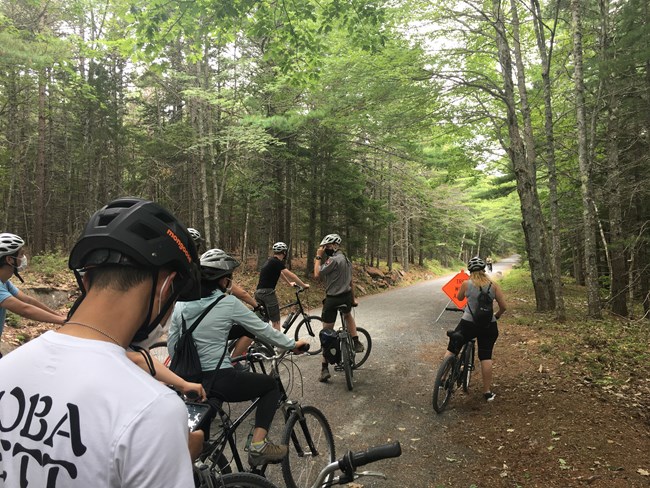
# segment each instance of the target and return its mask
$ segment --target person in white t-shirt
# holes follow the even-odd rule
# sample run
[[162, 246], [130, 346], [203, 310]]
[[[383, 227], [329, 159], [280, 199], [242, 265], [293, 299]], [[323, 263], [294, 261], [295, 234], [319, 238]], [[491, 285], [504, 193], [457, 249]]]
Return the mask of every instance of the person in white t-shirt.
[[192, 487], [194, 480], [188, 445], [187, 409], [178, 395], [128, 359], [125, 349], [133, 342], [145, 340], [170, 313], [176, 300], [199, 298], [198, 255], [186, 228], [164, 208], [152, 202], [134, 198], [123, 198], [111, 202], [93, 215], [71, 252], [68, 264], [77, 277], [82, 294], [71, 309], [67, 323], [57, 331], [50, 331], [18, 348], [0, 360], [0, 423], [2, 434], [0, 446], [0, 478], [6, 486], [27, 486], [57, 488], [95, 488]]

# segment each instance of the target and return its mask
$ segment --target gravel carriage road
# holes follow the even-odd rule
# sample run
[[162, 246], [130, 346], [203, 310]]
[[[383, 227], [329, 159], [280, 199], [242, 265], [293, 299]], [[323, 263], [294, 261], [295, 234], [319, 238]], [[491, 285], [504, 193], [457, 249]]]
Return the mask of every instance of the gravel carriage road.
[[[440, 288], [454, 276], [450, 275], [403, 288], [398, 288], [376, 295], [361, 298], [355, 313], [357, 324], [370, 332], [373, 343], [371, 355], [365, 364], [355, 372], [354, 391], [346, 391], [344, 372], [336, 372], [330, 367], [333, 376], [328, 383], [319, 383], [317, 379], [320, 368], [320, 358], [303, 356], [296, 359], [302, 373], [303, 384], [296, 382], [290, 396], [307, 405], [314, 405], [324, 412], [333, 430], [338, 458], [349, 449], [356, 450], [397, 440], [403, 445], [401, 458], [381, 461], [363, 469], [385, 472], [389, 480], [366, 477], [359, 479], [356, 486], [393, 488], [398, 487], [425, 488], [436, 486], [437, 471], [448, 468], [446, 458], [466, 452], [465, 446], [443, 443], [441, 433], [455, 419], [453, 415], [436, 415], [432, 408], [431, 397], [435, 372], [446, 347], [446, 330], [455, 327], [459, 319], [458, 312], [445, 312], [436, 324], [436, 319], [449, 301]], [[494, 264], [494, 274], [509, 270], [517, 261], [517, 255]], [[281, 486], [278, 467], [271, 467], [270, 477]], [[271, 437], [275, 440], [280, 434], [279, 426], [271, 427]]]

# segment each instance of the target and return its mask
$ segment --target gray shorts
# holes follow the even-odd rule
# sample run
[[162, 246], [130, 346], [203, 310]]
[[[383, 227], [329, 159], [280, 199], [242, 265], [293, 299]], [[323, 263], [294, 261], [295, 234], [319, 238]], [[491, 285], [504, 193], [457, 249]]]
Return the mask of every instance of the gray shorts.
[[268, 316], [271, 322], [280, 322], [280, 312], [278, 299], [274, 289], [265, 288], [263, 289], [256, 289], [254, 296], [258, 302], [263, 304], [266, 310]]

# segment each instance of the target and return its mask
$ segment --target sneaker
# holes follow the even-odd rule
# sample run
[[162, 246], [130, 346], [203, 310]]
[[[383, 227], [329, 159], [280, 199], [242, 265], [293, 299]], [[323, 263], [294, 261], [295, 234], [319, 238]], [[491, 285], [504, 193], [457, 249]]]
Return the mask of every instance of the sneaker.
[[321, 382], [325, 382], [329, 380], [331, 376], [329, 371], [326, 367], [325, 369], [322, 369], [320, 374], [319, 381]]
[[360, 353], [364, 352], [365, 348], [363, 344], [359, 341], [354, 341], [354, 347], [355, 353]]
[[496, 396], [493, 392], [488, 392], [483, 394], [484, 397], [487, 402], [490, 402], [494, 400]]
[[259, 451], [251, 448], [248, 453], [248, 460], [250, 465], [254, 467], [265, 464], [279, 463], [288, 455], [288, 446], [284, 445], [276, 445], [268, 441], [267, 441]]

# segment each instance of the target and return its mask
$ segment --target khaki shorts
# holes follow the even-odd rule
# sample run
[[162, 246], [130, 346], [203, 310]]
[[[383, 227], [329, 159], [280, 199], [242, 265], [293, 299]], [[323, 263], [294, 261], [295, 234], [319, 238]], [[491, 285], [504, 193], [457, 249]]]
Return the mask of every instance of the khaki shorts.
[[278, 299], [274, 289], [264, 288], [266, 289], [256, 289], [254, 296], [258, 303], [262, 303], [266, 310], [268, 316], [271, 322], [280, 322], [280, 312]]

